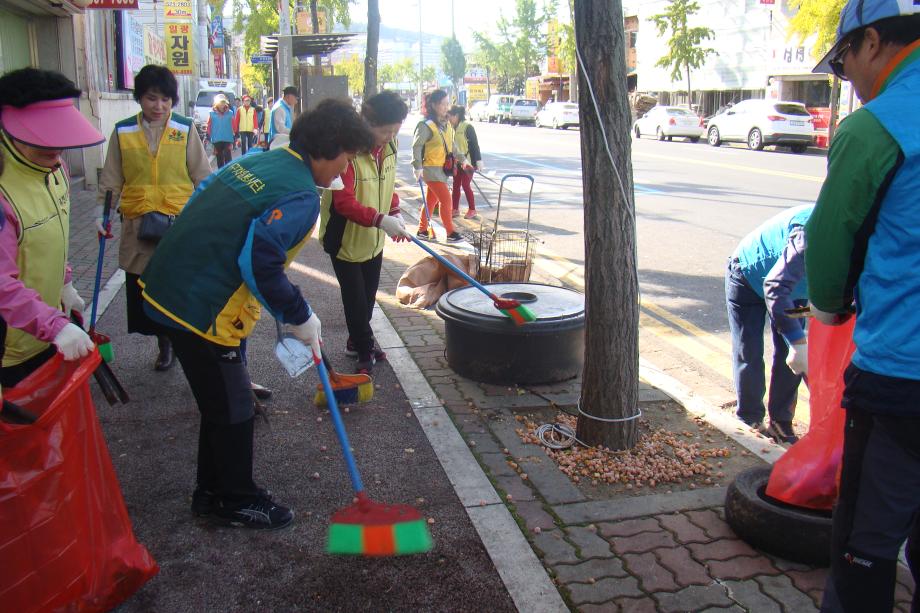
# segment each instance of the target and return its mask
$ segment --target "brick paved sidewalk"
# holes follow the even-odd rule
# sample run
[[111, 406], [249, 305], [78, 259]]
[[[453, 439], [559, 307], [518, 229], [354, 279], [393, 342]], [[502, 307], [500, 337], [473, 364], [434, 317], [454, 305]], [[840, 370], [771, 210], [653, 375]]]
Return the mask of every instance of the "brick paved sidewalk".
[[[74, 190], [71, 194], [71, 206], [69, 256], [70, 263], [73, 269], [73, 284], [89, 307], [91, 301], [99, 252], [98, 235], [95, 228], [96, 191]], [[106, 282], [118, 269], [118, 253], [120, 238], [120, 220], [114, 215], [111, 231], [116, 238], [107, 240], [101, 283], [103, 287]]]
[[[455, 374], [446, 363], [444, 324], [433, 310], [415, 311], [398, 304], [394, 296], [397, 281], [408, 266], [425, 255], [415, 245], [387, 243], [378, 301], [383, 309], [518, 522], [569, 606], [578, 611], [701, 611], [804, 612], [817, 610], [827, 571], [765, 555], [738, 539], [723, 519], [724, 487], [589, 502], [538, 446], [523, 443], [515, 430], [521, 425], [513, 418], [516, 409], [572, 404], [578, 396], [578, 381], [519, 389], [473, 382]], [[914, 584], [905, 569], [899, 568], [897, 594], [898, 610], [907, 612]], [[640, 387], [640, 403], [671, 400], [644, 383]], [[446, 245], [438, 244], [438, 250], [451, 251]], [[671, 401], [675, 412], [683, 408]]]

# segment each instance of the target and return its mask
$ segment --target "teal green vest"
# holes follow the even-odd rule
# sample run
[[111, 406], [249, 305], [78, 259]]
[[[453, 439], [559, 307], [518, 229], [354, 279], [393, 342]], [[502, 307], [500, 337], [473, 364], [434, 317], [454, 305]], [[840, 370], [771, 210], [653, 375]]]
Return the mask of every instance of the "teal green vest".
[[140, 280], [145, 300], [169, 319], [212, 342], [228, 346], [237, 346], [240, 340], [248, 336], [260, 316], [259, 303], [244, 283], [238, 262], [252, 223], [283, 197], [306, 192], [315, 193], [316, 188], [309, 169], [297, 153], [286, 147], [261, 154], [243, 157], [224, 167], [196, 192], [159, 245]]

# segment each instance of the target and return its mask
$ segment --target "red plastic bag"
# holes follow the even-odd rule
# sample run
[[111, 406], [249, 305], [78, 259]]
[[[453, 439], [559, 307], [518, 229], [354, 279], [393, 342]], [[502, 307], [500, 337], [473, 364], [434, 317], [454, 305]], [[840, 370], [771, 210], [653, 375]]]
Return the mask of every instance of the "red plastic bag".
[[766, 490], [768, 496], [791, 505], [818, 510], [831, 510], [838, 493], [838, 474], [842, 456], [845, 412], [841, 407], [841, 400], [844, 389], [843, 372], [849, 364], [855, 347], [851, 341], [856, 318], [851, 318], [849, 322], [840, 326], [827, 326], [813, 318], [809, 324], [808, 345], [810, 408], [810, 427], [808, 433], [788, 450], [774, 465]]
[[24, 613], [51, 611], [107, 611], [126, 599], [159, 571], [155, 562], [144, 546], [136, 541], [91, 397], [88, 380], [101, 360], [97, 351], [83, 360], [66, 363], [59, 354], [6, 394], [6, 398], [40, 416], [33, 425], [12, 425], [0, 422], [0, 600], [3, 610]]

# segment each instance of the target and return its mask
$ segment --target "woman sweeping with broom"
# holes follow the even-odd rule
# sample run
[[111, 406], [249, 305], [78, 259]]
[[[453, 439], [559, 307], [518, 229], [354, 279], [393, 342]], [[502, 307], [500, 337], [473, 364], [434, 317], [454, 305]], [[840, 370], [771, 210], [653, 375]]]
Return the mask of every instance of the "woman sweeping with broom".
[[428, 187], [426, 200], [419, 214], [418, 239], [429, 240], [428, 226], [434, 207], [439, 207], [441, 221], [447, 234], [447, 243], [455, 243], [463, 240], [460, 234], [455, 231], [452, 219], [452, 211], [453, 205], [448, 181], [452, 177], [455, 166], [454, 141], [454, 129], [448, 121], [449, 102], [445, 91], [438, 89], [425, 96], [424, 104], [425, 121], [419, 123], [416, 129], [413, 144], [413, 167], [416, 181], [424, 180]]
[[370, 126], [375, 138], [375, 146], [371, 151], [357, 155], [348, 165], [342, 177], [344, 189], [323, 192], [319, 238], [330, 257], [340, 288], [349, 335], [345, 354], [358, 358], [357, 373], [371, 374], [374, 364], [387, 356], [376, 344], [370, 323], [380, 277], [385, 237], [389, 236], [395, 240], [405, 240], [409, 236], [399, 212], [399, 198], [394, 190], [397, 155], [396, 136], [408, 111], [407, 106], [395, 92], [384, 91], [366, 100], [362, 106], [361, 114]]

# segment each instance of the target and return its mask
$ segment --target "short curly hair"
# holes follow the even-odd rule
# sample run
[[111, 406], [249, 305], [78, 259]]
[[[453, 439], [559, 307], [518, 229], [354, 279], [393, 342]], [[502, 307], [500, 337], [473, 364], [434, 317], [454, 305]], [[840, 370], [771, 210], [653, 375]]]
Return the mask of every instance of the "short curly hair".
[[70, 79], [58, 72], [33, 68], [23, 68], [6, 73], [0, 79], [0, 105], [6, 105], [21, 108], [38, 102], [68, 98], [76, 98], [81, 95], [81, 91]]
[[375, 144], [375, 138], [368, 124], [355, 110], [350, 101], [329, 98], [323, 100], [313, 109], [301, 115], [294, 121], [290, 135], [291, 146], [296, 152], [308, 154], [311, 158], [333, 160], [343, 152], [360, 153], [371, 150]]
[[138, 102], [148, 91], [156, 90], [162, 95], [171, 99], [173, 108], [179, 102], [178, 85], [176, 78], [170, 70], [164, 66], [149, 64], [141, 68], [134, 78], [134, 87], [133, 98]]
[[408, 114], [408, 106], [397, 93], [389, 90], [385, 90], [367, 99], [362, 105], [361, 113], [371, 126], [381, 126], [403, 122]]

